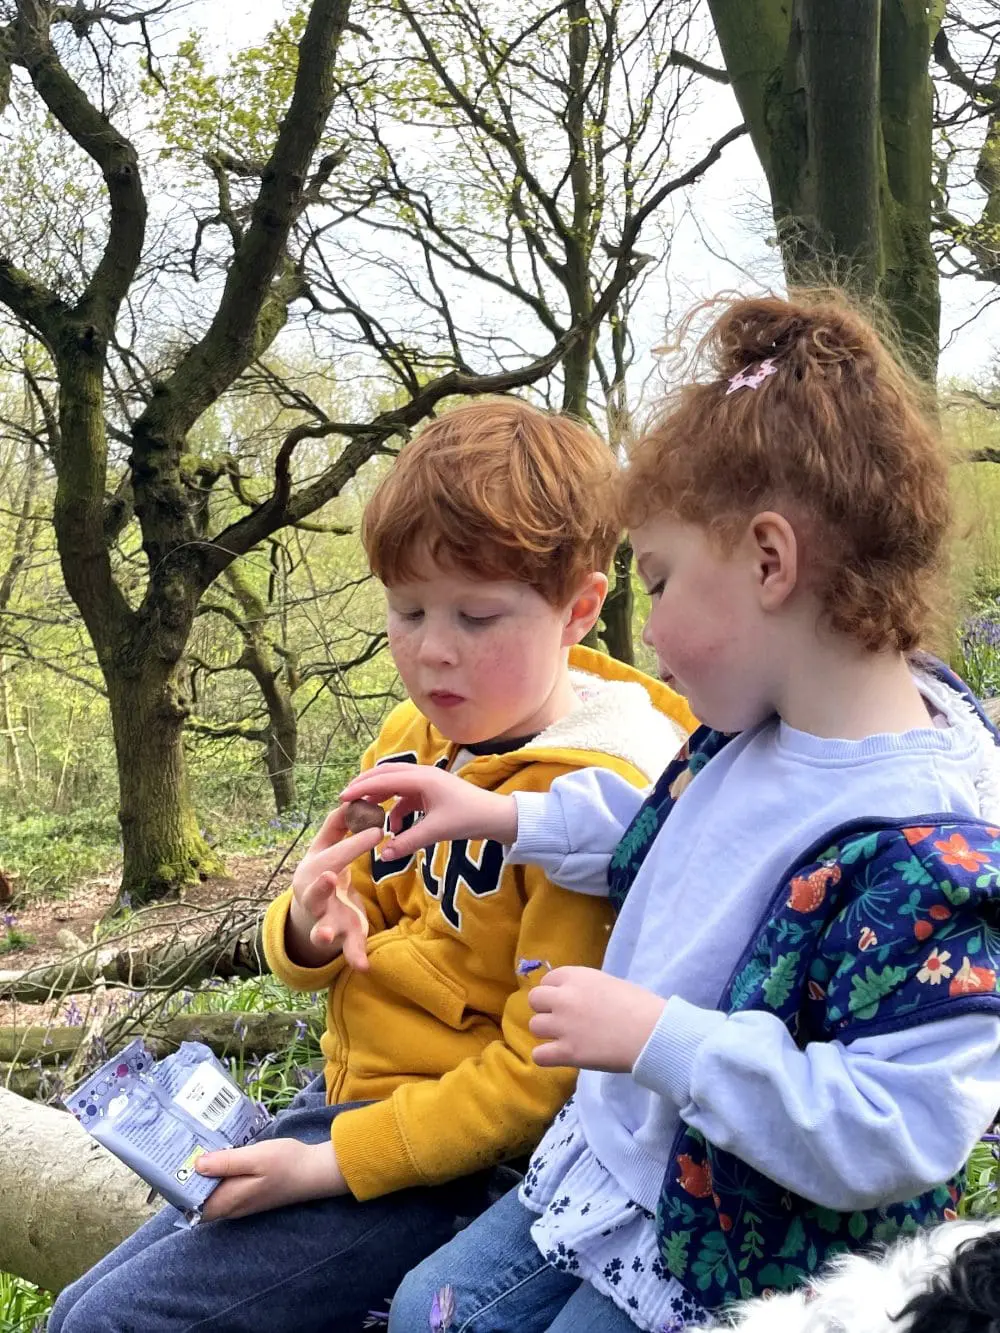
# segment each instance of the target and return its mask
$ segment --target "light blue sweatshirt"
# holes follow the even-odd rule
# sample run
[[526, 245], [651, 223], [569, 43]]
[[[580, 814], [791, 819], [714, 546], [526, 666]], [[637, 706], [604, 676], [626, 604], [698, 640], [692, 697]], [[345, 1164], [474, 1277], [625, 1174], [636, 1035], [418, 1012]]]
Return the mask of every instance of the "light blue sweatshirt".
[[[575, 1099], [590, 1151], [633, 1200], [654, 1210], [675, 1135], [682, 1120], [786, 1187], [827, 1207], [843, 1212], [912, 1197], [954, 1175], [1000, 1104], [1000, 1019], [979, 1012], [845, 1045], [814, 1043], [800, 1051], [779, 1017], [755, 1010], [726, 1016], [716, 1008], [736, 962], [761, 925], [764, 910], [786, 868], [825, 832], [855, 817], [898, 817], [951, 812], [1000, 820], [1000, 774], [996, 746], [968, 707], [945, 687], [921, 677], [918, 683], [940, 716], [939, 726], [858, 741], [822, 740], [774, 719], [735, 739], [698, 774], [673, 810], [635, 880], [610, 939], [603, 969], [668, 998], [663, 1015], [629, 1075], [582, 1071]], [[605, 895], [610, 855], [641, 803], [643, 795], [605, 770], [587, 769], [557, 780], [547, 794], [518, 793], [518, 837], [508, 857], [541, 866], [556, 883], [576, 891]]]

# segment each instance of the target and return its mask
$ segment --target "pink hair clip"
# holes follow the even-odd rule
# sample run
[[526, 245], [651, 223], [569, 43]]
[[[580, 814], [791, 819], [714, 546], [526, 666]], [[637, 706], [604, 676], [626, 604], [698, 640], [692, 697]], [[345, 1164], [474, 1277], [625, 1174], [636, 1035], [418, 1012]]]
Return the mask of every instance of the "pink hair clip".
[[772, 358], [766, 358], [754, 367], [747, 367], [733, 375], [729, 380], [726, 396], [742, 388], [748, 388], [755, 390], [771, 375], [777, 372], [777, 368]]

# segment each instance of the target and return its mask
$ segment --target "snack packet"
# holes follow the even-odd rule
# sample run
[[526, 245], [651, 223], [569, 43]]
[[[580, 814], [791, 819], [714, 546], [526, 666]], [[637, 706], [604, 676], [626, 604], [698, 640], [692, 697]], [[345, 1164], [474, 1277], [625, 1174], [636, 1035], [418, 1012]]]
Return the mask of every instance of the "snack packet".
[[193, 1224], [200, 1220], [200, 1209], [219, 1181], [197, 1173], [194, 1168], [198, 1157], [207, 1151], [248, 1144], [272, 1119], [268, 1111], [246, 1095], [232, 1080], [228, 1072], [207, 1046], [197, 1042], [183, 1042], [177, 1051], [157, 1062], [140, 1037], [135, 1039], [64, 1099], [64, 1104], [90, 1134], [124, 1162]]

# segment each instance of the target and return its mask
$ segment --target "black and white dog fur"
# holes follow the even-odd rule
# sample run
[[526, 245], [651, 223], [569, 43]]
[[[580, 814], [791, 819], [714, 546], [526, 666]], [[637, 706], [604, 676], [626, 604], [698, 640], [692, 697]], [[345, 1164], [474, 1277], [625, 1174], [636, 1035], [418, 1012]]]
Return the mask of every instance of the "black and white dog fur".
[[728, 1322], [712, 1325], [710, 1333], [736, 1329], [743, 1333], [1000, 1333], [1000, 1219], [989, 1221], [961, 1220], [948, 1222], [896, 1244], [883, 1252], [839, 1257], [803, 1290], [737, 1305]]

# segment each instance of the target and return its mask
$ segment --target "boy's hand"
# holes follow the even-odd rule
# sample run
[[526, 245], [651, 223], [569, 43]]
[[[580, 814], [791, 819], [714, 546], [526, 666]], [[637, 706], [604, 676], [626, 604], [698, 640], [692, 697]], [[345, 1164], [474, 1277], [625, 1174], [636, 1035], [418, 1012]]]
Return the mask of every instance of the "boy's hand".
[[577, 966], [562, 966], [551, 971], [529, 992], [529, 1002], [535, 1013], [528, 1026], [532, 1034], [545, 1040], [534, 1050], [533, 1057], [538, 1066], [569, 1066], [606, 1072], [631, 1072], [665, 1007], [666, 1000], [643, 988], [595, 969]]
[[206, 1153], [197, 1160], [196, 1169], [200, 1174], [222, 1178], [222, 1183], [213, 1191], [202, 1211], [203, 1220], [232, 1219], [310, 1199], [345, 1194], [349, 1191], [338, 1164], [331, 1139], [313, 1146], [290, 1138], [275, 1138], [258, 1144]]
[[381, 829], [372, 829], [347, 837], [344, 810], [343, 805], [331, 812], [295, 871], [292, 882], [293, 899], [289, 923], [294, 933], [296, 960], [305, 966], [322, 966], [342, 951], [347, 964], [361, 971], [368, 969], [366, 946], [368, 922], [361, 899], [350, 887], [350, 863], [374, 848], [383, 837]]
[[[399, 797], [389, 816], [389, 827], [393, 835], [383, 848], [383, 859], [402, 859], [421, 847], [458, 838], [489, 839], [509, 844], [517, 839], [517, 808], [513, 797], [485, 791], [455, 775], [434, 767], [402, 763], [388, 763], [376, 766], [351, 782], [341, 795], [343, 801], [365, 798], [379, 803], [393, 796]], [[423, 818], [405, 832], [399, 832], [406, 815], [423, 811]]]

